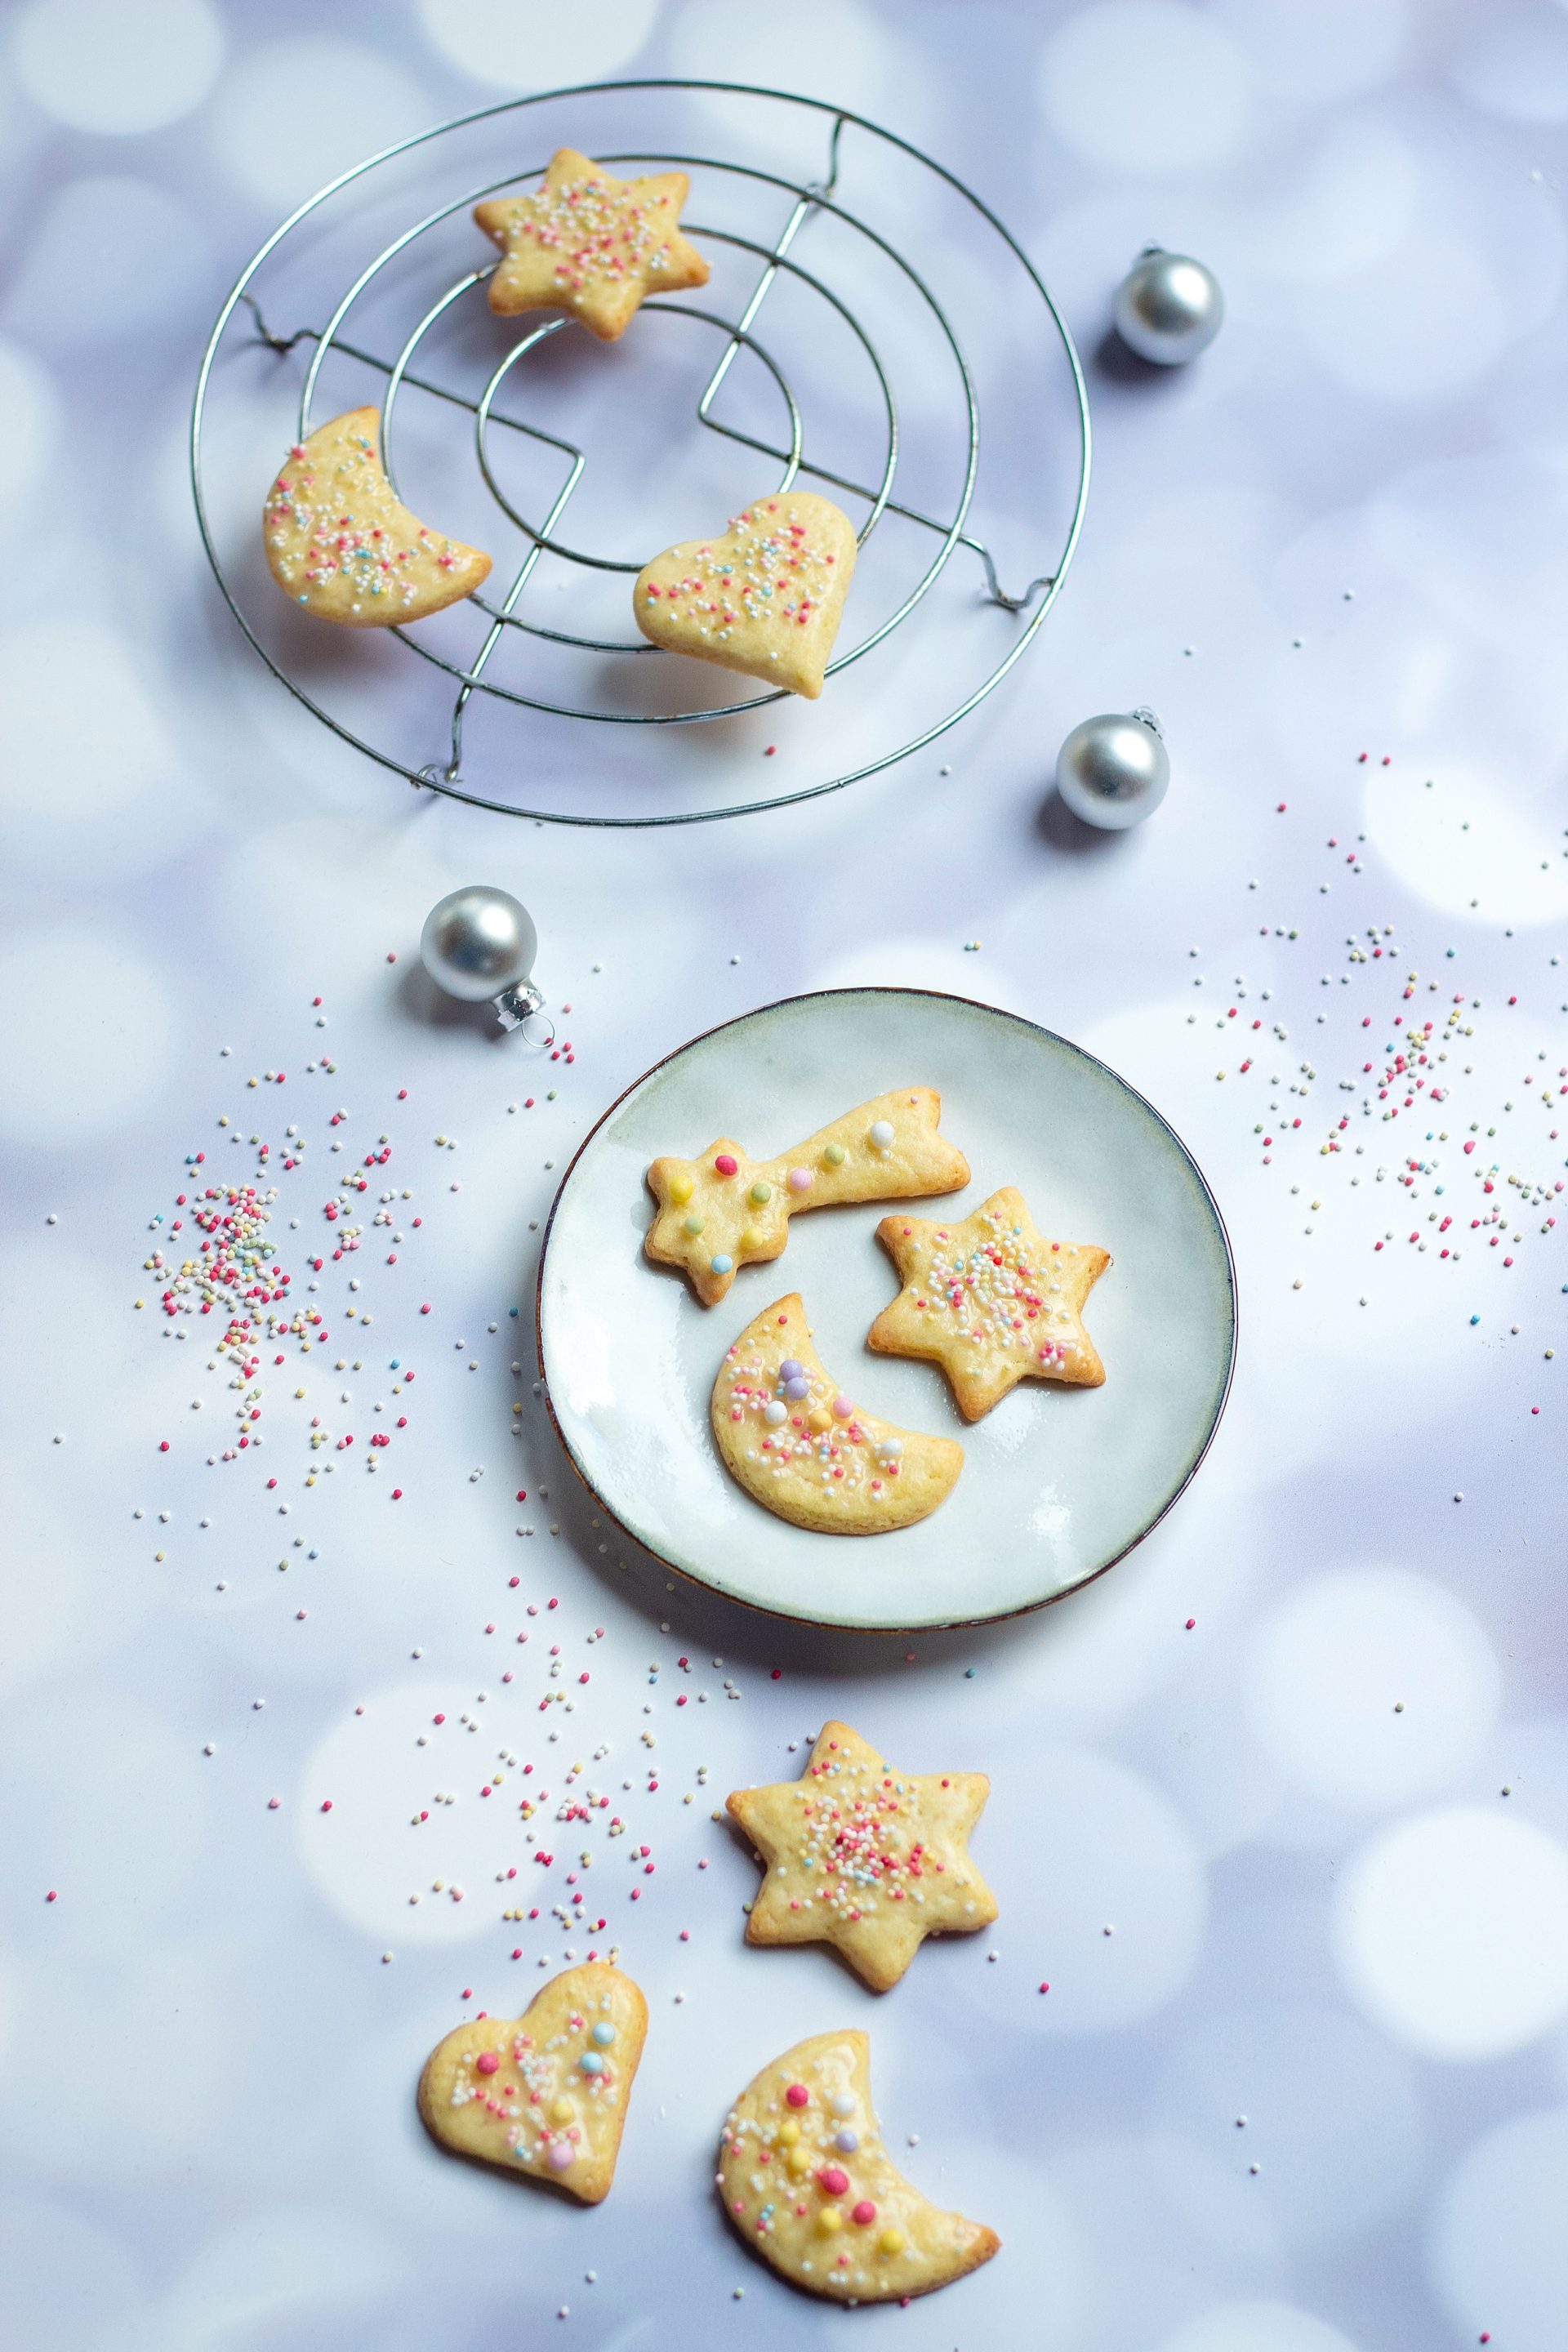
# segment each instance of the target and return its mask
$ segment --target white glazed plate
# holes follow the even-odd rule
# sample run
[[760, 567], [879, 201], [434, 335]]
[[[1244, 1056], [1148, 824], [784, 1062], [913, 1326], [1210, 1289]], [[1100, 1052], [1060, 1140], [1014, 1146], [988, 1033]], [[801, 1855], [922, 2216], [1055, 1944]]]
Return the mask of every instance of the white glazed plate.
[[[545, 1236], [537, 1286], [540, 1365], [551, 1412], [573, 1465], [607, 1514], [670, 1568], [749, 1606], [823, 1625], [902, 1632], [1000, 1618], [1058, 1600], [1110, 1567], [1151, 1530], [1193, 1476], [1213, 1436], [1229, 1389], [1236, 1343], [1235, 1270], [1220, 1213], [1192, 1157], [1157, 1111], [1106, 1066], [1047, 1030], [965, 999], [907, 990], [856, 989], [786, 999], [700, 1035], [638, 1079], [590, 1131], [563, 1179]], [[926, 1217], [963, 1217], [1004, 1183], [1018, 1185], [1046, 1237], [1104, 1245], [1115, 1261], [1090, 1294], [1084, 1318], [1108, 1372], [1100, 1390], [1024, 1381], [977, 1423], [964, 1424], [939, 1367], [869, 1353], [865, 1333], [899, 1286], [874, 1229], [890, 1203], [830, 1208], [794, 1220], [783, 1258], [742, 1270], [721, 1306], [703, 1309], [680, 1274], [647, 1262], [642, 1245], [652, 1209], [644, 1171], [660, 1152], [693, 1157], [723, 1134], [759, 1157], [781, 1151], [868, 1097], [906, 1084], [934, 1086], [942, 1097], [942, 1130], [969, 1159], [971, 1185], [916, 1208]], [[710, 1431], [710, 1394], [729, 1345], [772, 1299], [798, 1289], [826, 1369], [865, 1408], [908, 1428], [960, 1438], [966, 1458], [957, 1486], [933, 1515], [912, 1528], [861, 1538], [807, 1532], [776, 1517], [740, 1489], [721, 1465]]]

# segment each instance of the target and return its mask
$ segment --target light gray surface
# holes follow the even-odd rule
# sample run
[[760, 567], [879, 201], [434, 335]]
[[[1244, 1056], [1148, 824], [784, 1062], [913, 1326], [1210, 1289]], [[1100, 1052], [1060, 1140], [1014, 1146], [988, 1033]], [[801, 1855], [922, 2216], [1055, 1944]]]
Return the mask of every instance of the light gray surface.
[[[1169, 1507], [1209, 1442], [1229, 1379], [1236, 1328], [1231, 1271], [1216, 1212], [1179, 1139], [1115, 1075], [1048, 1034], [967, 1002], [931, 993], [844, 991], [798, 1000], [709, 1035], [650, 1074], [589, 1140], [563, 1187], [548, 1236], [540, 1292], [541, 1359], [557, 1426], [591, 1490], [656, 1557], [752, 1606], [824, 1625], [895, 1631], [998, 1618], [1060, 1598], [1121, 1558]], [[1091, 1295], [1084, 1320], [1112, 1374], [1094, 1391], [1029, 1381], [977, 1423], [965, 1423], [938, 1368], [869, 1356], [865, 1334], [899, 1286], [875, 1235], [883, 1209], [870, 1203], [793, 1221], [784, 1258], [742, 1271], [721, 1306], [704, 1310], [679, 1274], [652, 1272], [642, 1251], [649, 1208], [644, 1171], [661, 1150], [696, 1157], [716, 1136], [735, 1136], [759, 1159], [773, 1156], [884, 1089], [884, 1082], [933, 1085], [942, 1098], [942, 1133], [970, 1159], [972, 1182], [946, 1200], [913, 1203], [917, 1215], [963, 1219], [1005, 1182], [1020, 1188], [1044, 1235], [1108, 1247], [1114, 1262]], [[960, 1480], [937, 1514], [883, 1540], [837, 1540], [771, 1516], [725, 1473], [710, 1430], [710, 1399], [726, 1349], [773, 1299], [798, 1290], [819, 1358], [853, 1399], [904, 1428], [959, 1440], [965, 1452]]]
[[[805, 0], [789, 13], [791, 70], [930, 144], [1002, 209], [1051, 282], [1091, 364], [1098, 463], [1081, 560], [1033, 656], [945, 749], [816, 808], [692, 835], [585, 837], [435, 807], [335, 746], [263, 675], [220, 609], [194, 545], [182, 440], [195, 357], [232, 272], [290, 203], [388, 136], [534, 79], [634, 70], [775, 72], [780, 19], [701, 0], [531, 12], [440, 0], [381, 11], [122, 0], [123, 46], [66, 6], [14, 6], [4, 19], [0, 483], [13, 551], [0, 591], [5, 827], [0, 1123], [8, 1148], [0, 2076], [0, 2332], [38, 2352], [563, 2345], [1035, 2344], [1087, 2352], [1416, 2352], [1476, 2342], [1555, 2352], [1568, 2296], [1568, 1750], [1560, 1543], [1563, 1234], [1553, 1113], [1564, 1049], [1563, 274], [1568, 13], [1275, 0], [1016, 8]], [[625, 1084], [695, 1030], [784, 993], [871, 982], [984, 995], [1105, 1055], [1169, 1115], [1213, 1180], [1237, 1247], [1244, 1316], [1238, 1387], [1205, 1472], [1154, 1538], [1087, 1594], [992, 1636], [832, 1643], [692, 1604], [591, 1524], [522, 1379], [536, 1225], [577, 1139]], [[834, 1709], [912, 1769], [985, 1768], [994, 1790], [975, 1848], [1003, 1906], [994, 1937], [933, 1948], [879, 2004], [821, 1954], [740, 1948], [752, 1865], [707, 1814], [729, 1785], [790, 1770]], [[707, 2179], [727, 2098], [795, 2036], [865, 2021], [885, 2124], [921, 2186], [994, 2224], [1006, 2245], [984, 2273], [909, 2313], [821, 2314], [781, 2290], [724, 2231]], [[412, 2112], [419, 2062], [467, 2007], [520, 2007], [571, 1893], [593, 1895], [654, 2016], [615, 2194], [589, 2216], [438, 2161]], [[236, 1402], [195, 1342], [163, 1339], [147, 1253], [196, 1151], [245, 1163], [292, 1122], [309, 1139], [272, 1228], [302, 1286], [332, 1171], [391, 1137], [405, 1244], [323, 1264], [334, 1347], [351, 1298], [375, 1318], [342, 1373], [265, 1366], [261, 1453], [206, 1468]], [[433, 1003], [409, 975], [421, 919], [444, 889], [481, 876], [517, 891], [541, 926], [541, 976], [575, 1059], [542, 1065]], [[1174, 781], [1146, 829], [1091, 843], [1041, 806], [1058, 741], [1082, 715], [1144, 700], [1165, 724]], [[1151, 236], [1208, 260], [1226, 291], [1226, 331], [1193, 372], [1151, 376], [1100, 346], [1117, 278]], [[1039, 394], [964, 248], [983, 403], [1003, 446]], [[1439, 1117], [1377, 1091], [1400, 1021], [1455, 1012]], [[830, 696], [791, 726], [854, 735], [898, 716], [898, 664], [870, 705]], [[628, 1834], [553, 1820], [569, 1758], [612, 1799]], [[374, 1402], [408, 1418], [380, 1470], [363, 1468]], [[639, 478], [685, 428], [627, 444]], [[514, 1799], [550, 1787], [529, 1848]], [[1028, 537], [997, 498], [1008, 572]]]

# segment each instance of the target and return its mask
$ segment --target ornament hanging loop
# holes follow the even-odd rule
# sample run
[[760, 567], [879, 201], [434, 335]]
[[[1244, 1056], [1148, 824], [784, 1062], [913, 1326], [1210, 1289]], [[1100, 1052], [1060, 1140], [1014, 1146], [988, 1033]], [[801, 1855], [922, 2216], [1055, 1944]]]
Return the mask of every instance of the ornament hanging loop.
[[[521, 1031], [524, 1044], [542, 1049], [552, 1045], [557, 1033], [552, 1019], [544, 1013], [542, 991], [530, 980], [523, 980], [501, 991], [493, 1000], [498, 1020], [506, 1031]], [[542, 1027], [543, 1034], [535, 1034]]]

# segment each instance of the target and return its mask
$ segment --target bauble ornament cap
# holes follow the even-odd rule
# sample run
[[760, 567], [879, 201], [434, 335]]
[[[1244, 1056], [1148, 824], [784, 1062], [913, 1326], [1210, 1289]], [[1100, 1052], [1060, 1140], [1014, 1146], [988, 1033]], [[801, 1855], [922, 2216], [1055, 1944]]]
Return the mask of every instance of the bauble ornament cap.
[[[542, 1013], [543, 997], [531, 977], [538, 943], [536, 928], [526, 908], [513, 896], [491, 885], [467, 885], [447, 894], [428, 912], [421, 935], [420, 954], [427, 972], [447, 993], [468, 1003], [492, 1002], [503, 1028], [514, 1030]], [[553, 1024], [547, 1024], [550, 1036], [529, 1042], [548, 1043], [553, 1038]]]

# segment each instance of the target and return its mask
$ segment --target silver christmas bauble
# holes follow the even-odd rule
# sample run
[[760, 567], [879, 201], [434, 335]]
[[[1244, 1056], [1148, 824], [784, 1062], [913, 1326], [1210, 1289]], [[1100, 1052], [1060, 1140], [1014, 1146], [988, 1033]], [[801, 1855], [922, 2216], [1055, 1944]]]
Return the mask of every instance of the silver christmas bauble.
[[494, 887], [473, 884], [450, 892], [430, 910], [421, 932], [420, 953], [426, 971], [445, 992], [465, 1002], [493, 1001], [503, 1025], [514, 1028], [541, 1008], [543, 997], [529, 980], [537, 950], [537, 932], [531, 916], [515, 898]]
[[1059, 795], [1073, 814], [1100, 829], [1124, 830], [1139, 823], [1162, 803], [1168, 787], [1171, 768], [1155, 714], [1142, 708], [1129, 714], [1101, 714], [1084, 720], [1067, 736], [1058, 755], [1056, 776]]
[[1143, 360], [1166, 366], [1184, 363], [1207, 348], [1221, 329], [1225, 310], [1223, 293], [1212, 272], [1196, 259], [1152, 247], [1146, 248], [1117, 290], [1113, 321], [1123, 341]]

